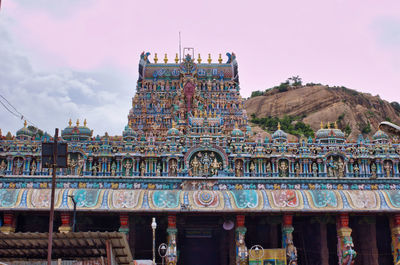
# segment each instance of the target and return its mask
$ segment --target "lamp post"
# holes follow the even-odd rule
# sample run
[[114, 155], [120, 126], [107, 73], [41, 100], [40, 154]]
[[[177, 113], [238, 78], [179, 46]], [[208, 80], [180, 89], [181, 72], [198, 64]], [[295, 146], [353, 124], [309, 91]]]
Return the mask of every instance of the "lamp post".
[[152, 248], [153, 254], [153, 264], [156, 265], [155, 260], [155, 231], [157, 227], [156, 218], [154, 217], [153, 216], [151, 226], [153, 234], [153, 250]]
[[264, 255], [264, 250], [262, 246], [258, 245], [253, 245], [255, 246], [252, 246], [249, 252], [250, 253], [250, 257], [256, 260], [258, 265], [259, 264], [262, 259]]

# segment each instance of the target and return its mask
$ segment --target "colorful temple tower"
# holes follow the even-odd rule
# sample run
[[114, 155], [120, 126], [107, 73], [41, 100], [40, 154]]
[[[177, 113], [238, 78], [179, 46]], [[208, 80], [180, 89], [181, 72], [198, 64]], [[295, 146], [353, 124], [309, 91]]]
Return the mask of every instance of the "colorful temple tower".
[[[230, 265], [239, 264], [305, 264], [340, 265], [361, 264], [366, 265], [399, 264], [400, 254], [400, 177], [399, 173], [400, 145], [381, 130], [375, 133], [372, 140], [360, 136], [356, 142], [350, 142], [337, 126], [322, 126], [312, 138], [289, 142], [287, 134], [279, 127], [270, 137], [262, 138], [252, 132], [240, 93], [238, 69], [235, 53], [227, 53], [226, 63], [220, 56], [215, 64], [210, 57], [204, 62], [187, 54], [182, 61], [177, 58], [170, 64], [166, 56], [161, 63], [156, 56], [150, 63], [150, 53], [142, 53], [140, 57], [138, 81], [127, 123], [120, 136], [94, 136], [86, 121], [73, 125], [71, 120], [62, 132], [59, 140], [68, 143], [68, 168], [57, 170], [55, 226], [59, 232], [68, 233], [72, 231], [73, 197], [76, 202], [76, 231], [121, 231], [128, 236], [130, 248], [135, 259], [152, 259], [152, 217], [157, 219], [156, 245], [166, 242], [166, 264], [186, 264]], [[25, 126], [12, 137], [0, 137], [0, 233], [31, 232], [46, 232], [47, 226], [52, 171], [41, 166], [41, 143], [53, 140], [49, 135], [39, 136]]]

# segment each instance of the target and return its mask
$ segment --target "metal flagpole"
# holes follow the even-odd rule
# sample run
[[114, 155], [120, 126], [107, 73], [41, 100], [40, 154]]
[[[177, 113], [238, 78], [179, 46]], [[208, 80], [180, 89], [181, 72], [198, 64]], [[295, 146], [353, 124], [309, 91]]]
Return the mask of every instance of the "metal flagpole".
[[57, 146], [58, 132], [58, 128], [56, 128], [55, 131], [54, 141], [53, 150], [53, 159], [52, 170], [53, 168], [52, 175], [52, 180], [51, 195], [51, 199], [50, 204], [51, 202], [50, 211], [49, 225], [48, 244], [48, 248], [47, 265], [51, 265], [52, 253], [52, 241], [53, 231], [54, 211], [54, 206], [55, 186], [56, 180], [57, 160]]

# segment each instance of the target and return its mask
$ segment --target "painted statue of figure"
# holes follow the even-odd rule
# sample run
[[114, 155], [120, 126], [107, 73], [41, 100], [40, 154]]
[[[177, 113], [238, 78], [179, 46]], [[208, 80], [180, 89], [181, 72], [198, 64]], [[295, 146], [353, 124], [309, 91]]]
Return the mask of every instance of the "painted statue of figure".
[[332, 156], [328, 164], [328, 177], [334, 177], [335, 175], [335, 166], [336, 166], [333, 160], [333, 158]]
[[359, 167], [357, 163], [355, 163], [353, 167], [353, 169], [355, 177], [358, 177], [359, 173]]
[[92, 175], [95, 176], [96, 176], [99, 168], [99, 165], [96, 163], [95, 163], [92, 168]]
[[202, 160], [203, 168], [203, 173], [208, 176], [209, 175], [211, 160], [209, 158], [207, 153], [206, 152]]
[[243, 170], [242, 161], [240, 160], [236, 160], [235, 167], [235, 176], [237, 177], [241, 177], [242, 175]]
[[128, 159], [125, 164], [125, 176], [130, 176], [130, 169], [132, 168], [132, 164], [129, 159]]
[[166, 252], [166, 256], [167, 264], [170, 265], [175, 265], [177, 262], [177, 256], [176, 237], [176, 233], [169, 233], [168, 238], [168, 246]]
[[288, 171], [288, 166], [286, 161], [280, 161], [279, 164], [279, 171], [280, 171], [279, 173], [280, 177], [287, 177]]
[[318, 167], [317, 163], [314, 162], [312, 165], [312, 167], [313, 177], [317, 177], [318, 175]]
[[386, 177], [390, 177], [391, 175], [391, 165], [389, 161], [388, 160], [385, 164], [384, 169], [385, 169], [385, 173]]
[[296, 177], [299, 177], [300, 171], [300, 164], [297, 162], [295, 165], [295, 171]]
[[22, 171], [23, 163], [23, 159], [21, 158], [17, 158], [19, 159], [14, 160], [14, 170], [13, 174], [16, 175], [21, 175], [23, 170]]
[[116, 164], [114, 160], [111, 165], [111, 176], [115, 176], [116, 174]]
[[354, 248], [354, 245], [351, 237], [345, 237], [344, 236], [343, 241], [344, 246], [340, 262], [341, 265], [353, 265], [355, 261], [356, 255], [356, 253], [353, 248]]
[[169, 171], [171, 176], [176, 176], [177, 172], [177, 163], [175, 159], [171, 159], [170, 161], [170, 165], [169, 166], [170, 170]]
[[36, 171], [36, 162], [34, 161], [32, 161], [30, 171], [30, 175], [35, 175]]
[[345, 166], [342, 160], [342, 159], [339, 158], [338, 163], [338, 178], [340, 178], [344, 177]]
[[78, 176], [82, 176], [83, 174], [84, 159], [79, 159], [78, 162], [77, 170], [77, 174]]
[[7, 168], [7, 162], [6, 164], [5, 160], [2, 160], [0, 164], [0, 175], [4, 175]]
[[377, 176], [377, 168], [375, 163], [372, 163], [371, 166], [371, 178], [375, 179]]
[[268, 162], [266, 167], [267, 175], [270, 176], [271, 176], [272, 171], [271, 164], [272, 163]]
[[245, 234], [242, 232], [238, 231], [237, 234], [236, 246], [237, 252], [237, 258], [236, 265], [243, 265], [247, 264], [248, 254], [248, 250], [245, 244]]
[[252, 176], [256, 175], [255, 174], [255, 166], [253, 162], [253, 160], [250, 164], [250, 169], [249, 167]]
[[292, 233], [287, 233], [286, 236], [286, 252], [288, 263], [290, 265], [297, 265], [297, 249], [294, 245], [293, 242], [293, 238]]
[[145, 162], [143, 161], [141, 161], [140, 166], [140, 176], [145, 176], [146, 168]]
[[214, 160], [212, 164], [211, 165], [211, 172], [213, 176], [219, 175], [218, 174], [218, 169], [220, 168], [220, 164], [215, 157]]
[[191, 163], [192, 171], [193, 175], [195, 176], [199, 176], [199, 168], [200, 164], [196, 156], [195, 156], [192, 161]]
[[161, 163], [158, 162], [157, 164], [156, 171], [157, 176], [161, 176]]

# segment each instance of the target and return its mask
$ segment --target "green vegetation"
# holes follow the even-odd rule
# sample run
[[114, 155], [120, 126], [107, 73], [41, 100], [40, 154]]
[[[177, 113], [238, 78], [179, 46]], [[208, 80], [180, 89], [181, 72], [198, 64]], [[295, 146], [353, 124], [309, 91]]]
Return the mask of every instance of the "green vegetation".
[[371, 131], [371, 126], [369, 122], [367, 123], [369, 124], [364, 125], [361, 129], [362, 134], [369, 134]]
[[253, 113], [251, 116], [251, 122], [258, 125], [263, 129], [268, 131], [268, 132], [272, 133], [277, 130], [279, 122], [281, 125], [281, 129], [286, 132], [293, 135], [299, 136], [304, 135], [302, 136], [310, 137], [308, 136], [314, 137], [314, 132], [310, 126], [301, 121], [301, 117], [294, 117], [285, 115], [283, 118], [275, 117], [270, 116], [262, 118], [257, 118]]
[[293, 76], [289, 78], [284, 82], [280, 83], [280, 85], [269, 88], [264, 91], [253, 91], [250, 97], [251, 98], [259, 96], [265, 95], [265, 93], [272, 90], [276, 90], [280, 93], [288, 91], [290, 87], [295, 87], [302, 86], [302, 79], [298, 76]]
[[36, 135], [39, 135], [41, 138], [44, 134], [44, 132], [40, 129], [39, 129], [34, 126], [29, 125], [27, 128]]
[[348, 136], [350, 135], [352, 131], [351, 127], [347, 124], [344, 129], [345, 134]]
[[265, 93], [264, 92], [257, 90], [259, 91], [253, 91], [250, 97], [253, 98], [254, 97], [261, 96]]
[[391, 102], [390, 105], [398, 112], [400, 112], [400, 104], [397, 102]]

